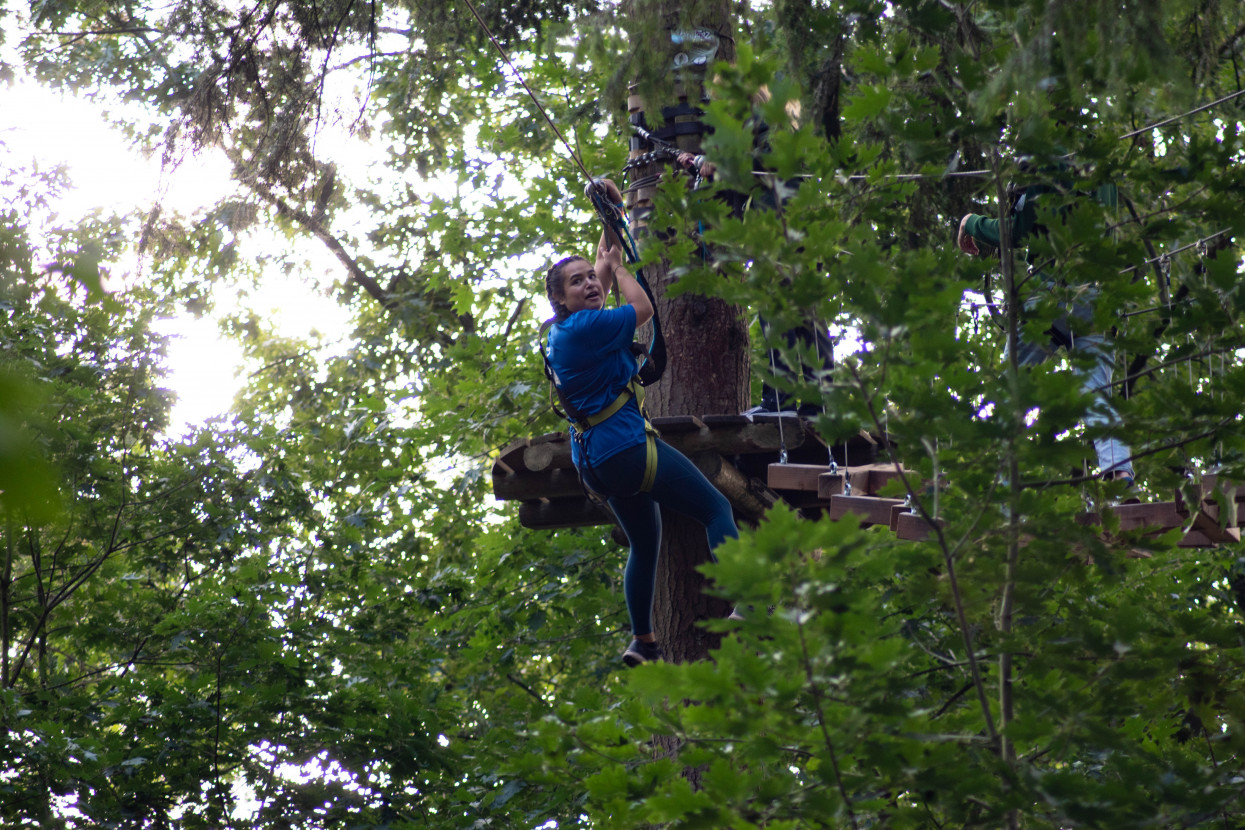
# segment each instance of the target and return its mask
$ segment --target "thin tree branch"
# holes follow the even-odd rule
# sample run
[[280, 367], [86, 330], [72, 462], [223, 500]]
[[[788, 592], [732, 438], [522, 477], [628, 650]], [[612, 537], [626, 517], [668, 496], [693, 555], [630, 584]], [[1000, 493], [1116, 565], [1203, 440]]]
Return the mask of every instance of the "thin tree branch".
[[543, 705], [548, 705], [546, 701], [537, 693], [527, 685], [522, 682], [511, 673], [507, 673], [506, 676], [509, 681], [513, 683]]
[[508, 340], [512, 331], [513, 327], [524, 309], [528, 299], [525, 297], [520, 299], [511, 315], [503, 332], [502, 337], [503, 340]]
[[73, 31], [59, 30], [34, 31], [32, 34], [43, 36], [67, 37], [79, 40], [92, 36], [104, 36], [124, 34], [144, 34], [155, 33], [163, 35], [168, 32], [156, 28], [143, 26], [145, 27], [123, 27], [77, 30]]
[[342, 243], [320, 222], [302, 209], [292, 206], [265, 184], [257, 180], [253, 180], [250, 185], [253, 190], [277, 209], [279, 213], [293, 220], [322, 241], [345, 268], [352, 278], [387, 309], [394, 309], [398, 303], [375, 280], [366, 273], [355, 258], [351, 256]]
[[[1229, 424], [1240, 419], [1241, 416], [1235, 414], [1222, 420], [1210, 429], [1201, 433], [1161, 445], [1148, 450], [1132, 454], [1126, 461], [1131, 462], [1135, 460], [1175, 449], [1197, 441], [1212, 437]], [[1073, 485], [1096, 480], [1098, 475], [1088, 475], [1063, 479], [1027, 482], [1020, 485], [1021, 489], [1040, 488], [1062, 485]]]
[[817, 715], [817, 719], [831, 763], [836, 786], [843, 801], [853, 830], [858, 830], [858, 824], [850, 797], [844, 785], [835, 747], [828, 730], [826, 714], [823, 705], [823, 696], [814, 676], [805, 631], [806, 625], [801, 621], [797, 621], [797, 629], [799, 634], [806, 679], [812, 693]]
[[1243, 37], [1245, 37], [1245, 25], [1241, 25], [1235, 32], [1231, 34], [1219, 48], [1218, 53], [1221, 57], [1226, 53], [1234, 50], [1237, 42]]

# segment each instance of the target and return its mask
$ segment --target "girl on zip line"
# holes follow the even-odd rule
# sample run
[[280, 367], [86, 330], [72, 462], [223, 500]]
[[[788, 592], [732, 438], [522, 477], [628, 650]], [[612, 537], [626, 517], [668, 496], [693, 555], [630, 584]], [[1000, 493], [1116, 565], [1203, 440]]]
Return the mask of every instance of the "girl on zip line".
[[[630, 542], [630, 550], [624, 577], [624, 591], [634, 638], [622, 656], [629, 667], [663, 657], [653, 632], [652, 608], [661, 536], [661, 506], [676, 510], [704, 524], [711, 551], [727, 538], [739, 536], [729, 502], [686, 457], [656, 436], [641, 410], [643, 389], [634, 381], [638, 361], [631, 347], [637, 330], [655, 313], [649, 297], [623, 262], [623, 247], [611, 232], [603, 231], [593, 263], [580, 256], [568, 256], [552, 266], [546, 275], [546, 292], [555, 315], [547, 335], [547, 359], [558, 393], [572, 422], [572, 458], [585, 486], [604, 497]], [[606, 309], [605, 301], [615, 282], [627, 305]], [[621, 204], [622, 196], [613, 181], [602, 181], [612, 202]]]

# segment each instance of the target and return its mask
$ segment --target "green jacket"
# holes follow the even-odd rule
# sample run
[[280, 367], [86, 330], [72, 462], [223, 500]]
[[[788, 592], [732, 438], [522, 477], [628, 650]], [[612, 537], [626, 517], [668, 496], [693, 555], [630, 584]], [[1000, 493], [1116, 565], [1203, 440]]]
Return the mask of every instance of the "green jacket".
[[[1037, 221], [1036, 200], [1044, 193], [1055, 192], [1055, 187], [1048, 185], [1030, 185], [1018, 194], [1011, 218], [1011, 245], [1018, 246], [1025, 237], [1036, 230], [1041, 231]], [[964, 231], [976, 241], [996, 248], [1000, 246], [1000, 220], [985, 215], [971, 214], [964, 226]], [[1096, 188], [1090, 196], [1106, 207], [1115, 207], [1118, 202], [1118, 192], [1114, 183], [1106, 183]]]

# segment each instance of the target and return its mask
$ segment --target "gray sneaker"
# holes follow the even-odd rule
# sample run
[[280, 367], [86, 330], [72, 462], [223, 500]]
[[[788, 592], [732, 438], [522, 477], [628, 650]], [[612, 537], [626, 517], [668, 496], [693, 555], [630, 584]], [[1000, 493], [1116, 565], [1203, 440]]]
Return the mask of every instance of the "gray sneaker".
[[655, 642], [646, 642], [634, 638], [622, 656], [623, 662], [630, 667], [635, 667], [644, 663], [661, 661], [664, 657], [660, 648]]

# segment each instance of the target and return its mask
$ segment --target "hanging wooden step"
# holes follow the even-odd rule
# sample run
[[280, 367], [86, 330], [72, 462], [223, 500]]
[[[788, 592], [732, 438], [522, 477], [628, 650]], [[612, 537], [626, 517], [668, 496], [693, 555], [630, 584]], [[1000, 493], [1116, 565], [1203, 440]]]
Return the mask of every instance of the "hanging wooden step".
[[897, 514], [895, 532], [897, 538], [910, 541], [926, 541], [933, 532], [933, 527], [918, 514], [913, 512], [901, 512]]
[[827, 465], [811, 464], [773, 463], [768, 466], [768, 486], [774, 490], [796, 491], [818, 493], [819, 489], [819, 477], [831, 469]]
[[855, 496], [835, 495], [830, 498], [829, 519], [838, 520], [850, 514], [861, 516], [861, 526], [869, 526], [877, 524], [890, 526], [891, 514], [894, 508], [903, 506], [903, 500], [870, 496]]
[[828, 498], [845, 493], [845, 483], [851, 483], [851, 495], [875, 495], [891, 481], [900, 478], [901, 474], [908, 472], [892, 463], [879, 463], [853, 467], [841, 468], [835, 472], [828, 471], [820, 476], [818, 492], [821, 498]]
[[[1188, 503], [1177, 501], [1119, 505], [1107, 508], [1118, 519], [1121, 532], [1145, 531], [1149, 534], [1160, 534], [1179, 528], [1186, 530], [1177, 545], [1183, 548], [1205, 548], [1227, 543], [1235, 543], [1241, 541], [1241, 532], [1239, 526], [1223, 526], [1219, 520], [1219, 506], [1213, 502], [1203, 502], [1202, 509], [1190, 515]], [[1101, 517], [1097, 512], [1077, 516], [1077, 523], [1088, 526], [1101, 525]]]
[[826, 500], [845, 493], [845, 483], [850, 482], [852, 495], [873, 495], [892, 480], [899, 477], [901, 471], [894, 464], [882, 463], [846, 467], [840, 466], [833, 467], [823, 464], [774, 463], [768, 466], [768, 484], [772, 489], [808, 492], [816, 492], [819, 498]]
[[831, 499], [836, 496], [848, 493], [848, 483], [851, 495], [866, 495], [874, 492], [870, 487], [872, 469], [867, 467], [856, 467], [840, 468], [832, 473], [828, 467], [818, 476], [817, 487], [818, 497], [824, 499]]

